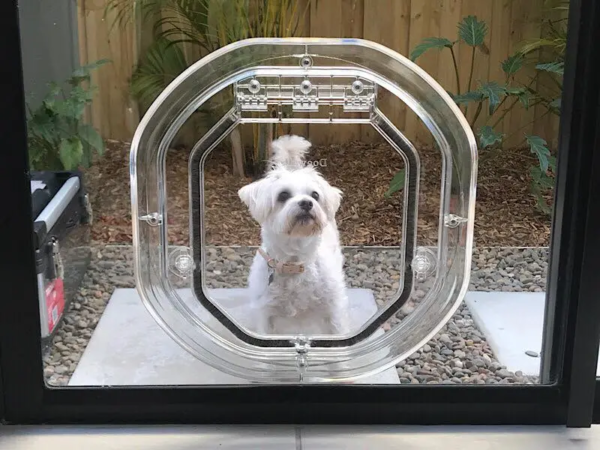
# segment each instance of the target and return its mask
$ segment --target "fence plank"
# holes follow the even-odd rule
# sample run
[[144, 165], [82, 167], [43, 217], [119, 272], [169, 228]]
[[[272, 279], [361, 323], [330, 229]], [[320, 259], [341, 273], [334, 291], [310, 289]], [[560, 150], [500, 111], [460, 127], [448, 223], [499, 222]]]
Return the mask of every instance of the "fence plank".
[[[452, 40], [457, 39], [457, 26], [462, 17], [462, 0], [445, 0], [440, 3], [439, 9], [441, 13], [439, 31], [439, 36]], [[438, 53], [438, 74], [436, 79], [445, 89], [455, 93], [457, 92], [456, 73], [452, 59], [452, 55], [449, 50], [445, 49]], [[457, 59], [457, 63], [460, 62], [460, 57], [461, 51], [460, 46], [456, 45], [454, 49], [455, 55]]]
[[[364, 39], [376, 42], [392, 49], [405, 56], [409, 57], [409, 39], [411, 0], [370, 0], [364, 11]], [[406, 123], [407, 108], [401, 101], [382, 89], [379, 95], [378, 106], [401, 131], [405, 129]], [[381, 136], [371, 126], [363, 126], [361, 136], [362, 141], [371, 142], [380, 140]]]
[[[86, 42], [87, 42], [87, 34], [88, 28], [85, 20], [87, 11], [85, 1], [79, 0], [77, 3], [78, 36], [79, 42], [79, 61], [82, 66], [89, 61]], [[92, 110], [91, 106], [86, 106], [84, 113], [84, 121], [87, 123], [92, 123]]]
[[[423, 0], [412, 0], [410, 13], [411, 19], [409, 34], [409, 52], [425, 38], [430, 37], [436, 37], [440, 35], [440, 30], [441, 14], [439, 8], [441, 2], [438, 0], [433, 1]], [[431, 139], [430, 134], [418, 117], [411, 111], [407, 111], [405, 133], [408, 139], [417, 143], [430, 143]], [[429, 51], [421, 56], [416, 62], [433, 77], [437, 79], [438, 75], [439, 59], [439, 55], [434, 51]]]
[[[488, 33], [485, 39], [485, 48], [489, 49], [490, 45], [490, 37], [489, 28], [492, 21], [492, 0], [463, 0], [461, 11], [461, 20], [469, 15], [476, 16], [478, 20], [485, 22], [488, 28]], [[497, 62], [490, 63], [490, 55], [478, 48], [475, 50], [475, 62], [470, 90], [476, 90], [481, 83], [488, 81], [490, 64], [496, 64]], [[460, 61], [460, 68], [461, 78], [468, 88], [468, 81], [470, 77], [470, 73], [472, 54], [472, 48], [461, 42]], [[488, 116], [488, 108], [484, 105], [474, 126], [475, 130], [483, 125]], [[475, 106], [469, 106], [466, 116], [471, 124], [476, 112]]]
[[[311, 5], [310, 32], [313, 37], [363, 37], [363, 22], [364, 0], [312, 0]], [[342, 127], [337, 127], [335, 132], [331, 132], [329, 127], [320, 124], [309, 126], [309, 132], [310, 140], [315, 144], [328, 145], [326, 144], [348, 142], [360, 139], [362, 129], [358, 126], [350, 125]]]
[[[513, 2], [512, 9], [512, 20], [510, 38], [510, 46], [511, 53], [516, 52], [521, 46], [523, 41], [529, 39], [536, 38], [541, 36], [541, 16], [544, 0], [530, 0], [526, 2]], [[521, 145], [525, 145], [524, 140], [525, 135], [533, 132], [534, 109], [525, 110], [518, 103], [505, 118], [506, 124], [505, 125], [507, 132], [505, 147], [511, 147]], [[519, 72], [515, 78], [517, 82], [527, 85], [535, 75], [535, 69], [530, 65], [526, 65]]]
[[[492, 20], [490, 26], [490, 53], [489, 80], [496, 81], [501, 84], [507, 79], [500, 63], [505, 60], [511, 53], [509, 36], [511, 32], [511, 28], [512, 8], [513, 0], [494, 0], [492, 8]], [[498, 132], [504, 134], [510, 131], [503, 120], [493, 128]], [[488, 123], [488, 125], [494, 125], [502, 113], [503, 107], [496, 112], [494, 116]]]
[[[342, 14], [342, 0], [312, 0], [310, 7], [310, 35], [316, 37], [343, 37]], [[328, 131], [324, 125], [308, 125], [309, 140], [316, 145], [323, 145], [331, 143], [333, 136], [329, 136]], [[319, 113], [319, 117], [326, 117], [325, 113]]]
[[99, 129], [104, 138], [108, 138], [129, 141], [139, 120], [139, 114], [136, 103], [130, 98], [128, 82], [136, 63], [137, 53], [136, 43], [135, 22], [123, 28], [113, 26], [115, 13], [111, 12], [105, 17], [106, 0], [91, 1], [79, 0], [85, 3], [80, 9], [82, 13], [79, 18], [86, 30], [80, 53], [84, 58], [82, 64], [93, 62], [102, 59], [110, 59], [111, 63], [101, 68], [93, 74], [93, 81], [98, 87], [99, 93], [94, 100], [91, 110], [91, 121], [94, 126]]
[[[296, 10], [298, 15], [300, 16], [304, 15], [304, 20], [299, 23], [297, 34], [298, 36], [307, 37], [311, 36], [311, 0], [297, 0], [297, 5]], [[290, 134], [294, 134], [309, 138], [309, 124], [289, 124], [284, 127], [281, 127], [284, 133]]]
[[[548, 112], [547, 108], [542, 105], [536, 105], [534, 111], [535, 118], [533, 132], [535, 134], [544, 137], [547, 141], [551, 149], [556, 150], [558, 143], [559, 116], [553, 113]], [[552, 81], [548, 80], [548, 77], [553, 77], [553, 75], [539, 77], [536, 88], [540, 94], [551, 97], [553, 93], [556, 97], [562, 94]], [[562, 26], [562, 21], [568, 19], [568, 11], [556, 9], [548, 11], [547, 15], [548, 19], [556, 22], [556, 26]], [[541, 32], [542, 37], [549, 37], [550, 25], [547, 22], [543, 24]]]

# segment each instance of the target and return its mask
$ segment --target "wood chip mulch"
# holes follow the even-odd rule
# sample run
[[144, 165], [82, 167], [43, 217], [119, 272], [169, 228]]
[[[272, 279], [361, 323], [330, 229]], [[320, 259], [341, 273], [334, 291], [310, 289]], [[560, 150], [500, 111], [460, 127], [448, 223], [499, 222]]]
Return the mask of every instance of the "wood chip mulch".
[[[402, 159], [386, 144], [373, 144], [354, 143], [342, 146], [314, 147], [309, 158], [315, 161], [326, 160], [326, 166], [318, 167], [328, 181], [344, 191], [344, 199], [337, 217], [343, 245], [397, 245], [401, 238], [399, 230], [401, 219], [401, 196], [397, 194], [389, 198], [384, 195], [393, 176], [403, 166]], [[475, 233], [475, 243], [479, 246], [548, 246], [550, 232], [550, 218], [535, 209], [535, 200], [529, 191], [528, 169], [530, 162], [525, 152], [514, 150], [482, 162], [479, 168]], [[105, 156], [85, 173], [86, 186], [90, 194], [95, 219], [92, 231], [93, 238], [97, 243], [124, 244], [131, 243], [131, 219], [129, 173], [129, 144], [109, 140]], [[207, 242], [213, 245], [259, 245], [259, 227], [251, 218], [237, 195], [237, 190], [253, 180], [235, 177], [231, 173], [231, 160], [227, 149], [217, 149], [208, 157], [205, 168], [205, 213]], [[171, 244], [187, 245], [189, 233], [188, 216], [188, 152], [184, 150], [170, 150], [167, 156], [168, 233]], [[439, 197], [440, 161], [439, 154], [432, 149], [421, 149], [422, 180], [419, 204], [418, 245], [433, 245], [437, 240]]]

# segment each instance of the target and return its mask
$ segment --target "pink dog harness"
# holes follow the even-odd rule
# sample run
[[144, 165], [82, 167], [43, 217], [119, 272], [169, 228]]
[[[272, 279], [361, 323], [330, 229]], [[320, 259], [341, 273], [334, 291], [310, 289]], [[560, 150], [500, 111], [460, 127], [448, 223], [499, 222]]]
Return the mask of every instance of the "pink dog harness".
[[300, 274], [304, 272], [304, 264], [301, 263], [283, 262], [278, 261], [272, 258], [261, 248], [259, 248], [258, 252], [266, 261], [269, 268], [280, 274], [284, 274], [288, 275], [295, 274]]

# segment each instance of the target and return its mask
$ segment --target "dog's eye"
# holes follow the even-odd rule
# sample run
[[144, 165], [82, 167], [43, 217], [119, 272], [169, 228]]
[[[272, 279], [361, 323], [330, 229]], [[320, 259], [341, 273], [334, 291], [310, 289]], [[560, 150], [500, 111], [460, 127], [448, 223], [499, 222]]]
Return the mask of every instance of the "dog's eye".
[[277, 200], [282, 203], [287, 201], [291, 196], [291, 194], [287, 191], [283, 191], [278, 195], [278, 199]]
[[319, 194], [315, 191], [313, 191], [311, 195], [313, 199], [317, 200], [318, 202], [319, 198]]

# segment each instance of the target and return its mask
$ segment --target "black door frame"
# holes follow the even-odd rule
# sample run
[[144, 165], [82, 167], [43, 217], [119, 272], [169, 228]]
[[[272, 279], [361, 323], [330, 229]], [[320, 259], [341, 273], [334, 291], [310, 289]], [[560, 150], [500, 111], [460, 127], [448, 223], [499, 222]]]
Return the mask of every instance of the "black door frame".
[[4, 394], [2, 378], [1, 366], [0, 368], [0, 424], [4, 423], [5, 419], [5, 407], [4, 400], [5, 402]]
[[600, 424], [600, 380], [596, 380], [595, 397], [595, 402], [594, 409], [592, 417], [592, 423], [595, 424]]
[[0, 368], [3, 375], [5, 418], [10, 423], [335, 423], [476, 424], [564, 424], [579, 427], [591, 424], [595, 383], [590, 364], [597, 356], [600, 321], [595, 295], [600, 291], [600, 244], [593, 231], [600, 230], [600, 204], [596, 204], [600, 163], [596, 149], [600, 115], [600, 81], [595, 44], [600, 38], [600, 8], [595, 0], [571, 0], [568, 58], [565, 72], [557, 182], [544, 347], [546, 379], [552, 384], [537, 386], [404, 386], [246, 386], [103, 388], [47, 388], [43, 383], [39, 319], [33, 248], [23, 85], [16, 0], [0, 1], [0, 53], [3, 57], [0, 73], [5, 114], [0, 122], [0, 135], [4, 150], [1, 154], [0, 183], [4, 206], [0, 211], [0, 235], [4, 237], [0, 262]]
[[[600, 243], [598, 231], [600, 227], [599, 179], [600, 175], [600, 78], [597, 74], [600, 67], [596, 44], [600, 38], [600, 3], [586, 0], [571, 1], [563, 93], [559, 141], [560, 155], [556, 188], [555, 211], [553, 221], [548, 286], [548, 301], [544, 341], [548, 343], [562, 329], [565, 333], [566, 341], [549, 349], [545, 344], [543, 350], [554, 357], [546, 359], [541, 373], [555, 380], [557, 374], [562, 373], [564, 386], [569, 388], [568, 423], [575, 426], [587, 421], [592, 412], [595, 386], [596, 364], [600, 339], [600, 302], [596, 299], [600, 292]], [[565, 309], [564, 298], [570, 298], [569, 307]], [[547, 314], [553, 308], [555, 314]]]
[[[0, 190], [5, 200], [4, 205], [0, 210], [0, 234], [6, 237], [0, 251], [0, 285], [2, 289], [0, 296], [0, 367], [1, 384], [4, 388], [3, 403], [6, 417], [15, 399], [21, 393], [16, 391], [11, 394], [8, 388], [17, 389], [26, 388], [26, 383], [20, 387], [14, 386], [10, 371], [24, 357], [41, 357], [40, 345], [35, 345], [31, 342], [24, 342], [20, 345], [15, 345], [16, 337], [12, 335], [7, 319], [16, 327], [23, 327], [24, 332], [39, 336], [39, 310], [36, 314], [31, 308], [33, 299], [37, 297], [36, 289], [35, 270], [32, 248], [32, 227], [30, 190], [28, 173], [27, 146], [27, 137], [19, 29], [18, 5], [16, 0], [11, 0], [0, 3], [0, 52], [6, 63], [0, 65], [0, 85], [4, 88], [1, 101], [4, 111], [0, 125], [0, 141], [3, 146], [0, 167]], [[34, 384], [38, 382], [37, 372], [22, 374], [24, 382]], [[26, 310], [10, 307], [16, 303], [23, 304], [28, 303]]]

